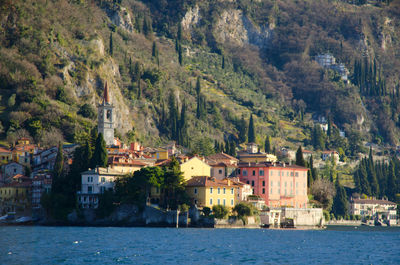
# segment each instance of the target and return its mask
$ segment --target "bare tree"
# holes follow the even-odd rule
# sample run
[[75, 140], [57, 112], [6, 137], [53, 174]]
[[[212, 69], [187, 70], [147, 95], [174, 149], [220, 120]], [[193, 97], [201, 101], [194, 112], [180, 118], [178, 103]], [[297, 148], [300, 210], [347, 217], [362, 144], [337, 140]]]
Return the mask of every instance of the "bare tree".
[[330, 210], [332, 206], [333, 198], [335, 195], [336, 191], [333, 183], [326, 179], [317, 179], [313, 184], [311, 188], [311, 192], [314, 197], [314, 199], [318, 201], [322, 204], [324, 209]]

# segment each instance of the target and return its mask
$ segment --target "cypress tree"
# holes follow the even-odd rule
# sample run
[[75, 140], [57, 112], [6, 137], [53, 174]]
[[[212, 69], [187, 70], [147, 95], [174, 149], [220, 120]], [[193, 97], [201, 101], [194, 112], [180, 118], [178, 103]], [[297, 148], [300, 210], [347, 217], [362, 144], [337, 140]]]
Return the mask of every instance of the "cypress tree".
[[178, 140], [178, 110], [175, 101], [175, 97], [173, 93], [171, 91], [169, 99], [169, 124], [170, 138], [174, 140]]
[[236, 157], [236, 145], [235, 141], [230, 141], [229, 146], [230, 146], [229, 148], [230, 154], [228, 155], [232, 155], [230, 156]]
[[347, 196], [346, 192], [343, 186], [340, 185], [338, 178], [337, 178], [335, 186], [336, 186], [336, 194], [333, 201], [332, 212], [337, 216], [342, 216], [342, 217], [346, 215], [348, 211], [348, 207]]
[[296, 153], [296, 160], [295, 164], [299, 166], [305, 167], [306, 165], [306, 163], [304, 159], [301, 146], [300, 145]]
[[201, 88], [200, 77], [198, 77], [197, 80], [195, 90], [196, 90], [196, 94], [197, 98], [196, 97], [197, 103], [196, 116], [199, 120], [203, 115], [203, 110], [204, 112], [202, 99], [201, 92]]
[[113, 39], [112, 32], [110, 33], [109, 44], [109, 53], [112, 57], [113, 53]]
[[248, 136], [248, 141], [249, 143], [253, 142], [253, 144], [256, 140], [255, 130], [253, 118], [252, 114], [251, 114], [249, 123]]
[[221, 65], [222, 69], [225, 69], [225, 58], [223, 54], [222, 56], [222, 67]]
[[265, 143], [265, 152], [267, 153], [271, 153], [271, 147], [270, 136], [266, 136]]
[[178, 41], [180, 42], [182, 39], [182, 27], [181, 23], [178, 23], [177, 38]]
[[64, 164], [63, 150], [61, 142], [60, 142], [58, 146], [58, 150], [54, 166], [53, 172], [53, 176], [54, 178], [58, 178], [62, 177], [63, 170]]
[[363, 159], [360, 165], [359, 177], [360, 185], [360, 192], [365, 194], [369, 196], [371, 195], [371, 192], [370, 187], [368, 181], [368, 175], [366, 165], [367, 167], [365, 159]]
[[395, 168], [394, 161], [392, 160], [389, 165], [388, 175], [387, 182], [387, 195], [389, 199], [390, 200], [394, 201], [397, 190], [396, 176], [395, 172]]
[[108, 153], [106, 148], [106, 144], [104, 140], [103, 136], [100, 132], [97, 137], [96, 142], [95, 149], [92, 158], [92, 163], [91, 163], [93, 167], [97, 166], [102, 167], [107, 167], [108, 159]]
[[178, 46], [178, 60], [180, 65], [182, 66], [183, 64], [183, 58], [182, 51], [182, 47], [179, 43]]
[[239, 142], [242, 143], [246, 141], [247, 137], [247, 129], [248, 127], [245, 119], [243, 115], [238, 125], [239, 137]]

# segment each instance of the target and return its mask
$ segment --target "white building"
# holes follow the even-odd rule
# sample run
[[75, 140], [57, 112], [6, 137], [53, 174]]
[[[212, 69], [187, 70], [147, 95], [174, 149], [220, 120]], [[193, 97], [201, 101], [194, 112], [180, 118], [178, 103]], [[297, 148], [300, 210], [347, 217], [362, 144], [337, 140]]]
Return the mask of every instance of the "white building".
[[352, 198], [350, 202], [350, 214], [359, 215], [364, 218], [368, 216], [378, 218], [382, 220], [387, 224], [392, 225], [397, 225], [397, 204], [393, 202], [386, 200], [368, 199]]
[[125, 174], [115, 170], [108, 168], [97, 167], [81, 173], [81, 191], [78, 192], [78, 201], [79, 205], [83, 208], [97, 208], [99, 201], [99, 195], [103, 193], [107, 190], [112, 190], [115, 184], [115, 180], [119, 177], [123, 177]]

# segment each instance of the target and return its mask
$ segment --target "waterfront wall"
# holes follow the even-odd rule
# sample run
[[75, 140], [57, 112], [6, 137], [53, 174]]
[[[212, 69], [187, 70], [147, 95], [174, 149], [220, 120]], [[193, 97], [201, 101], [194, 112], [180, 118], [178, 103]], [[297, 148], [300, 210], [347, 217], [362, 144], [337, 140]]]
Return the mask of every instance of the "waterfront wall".
[[322, 208], [282, 208], [282, 217], [283, 219], [288, 218], [293, 219], [295, 228], [296, 227], [307, 226], [323, 226], [325, 223]]

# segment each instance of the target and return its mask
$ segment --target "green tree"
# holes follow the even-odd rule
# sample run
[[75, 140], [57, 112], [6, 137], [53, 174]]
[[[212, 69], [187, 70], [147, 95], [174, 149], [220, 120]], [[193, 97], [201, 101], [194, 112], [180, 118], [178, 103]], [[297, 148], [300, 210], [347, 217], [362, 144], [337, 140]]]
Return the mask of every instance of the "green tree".
[[182, 66], [183, 64], [183, 60], [182, 47], [180, 43], [178, 45], [178, 60], [180, 65]]
[[314, 149], [319, 150], [324, 150], [325, 148], [325, 137], [324, 133], [319, 125], [315, 125], [313, 131], [312, 138], [312, 142]]
[[269, 153], [267, 154], [271, 153], [271, 143], [270, 136], [266, 136], [265, 143], [265, 153]]
[[178, 23], [177, 38], [178, 41], [180, 42], [182, 39], [182, 27], [181, 23]]
[[229, 212], [229, 210], [226, 206], [222, 205], [215, 205], [212, 207], [212, 211], [215, 218], [220, 219], [225, 219], [227, 216]]
[[208, 207], [203, 207], [203, 211], [204, 215], [208, 217], [210, 215], [211, 211], [212, 210]]
[[183, 174], [180, 170], [180, 166], [178, 162], [174, 156], [170, 162], [167, 166], [163, 168], [164, 172], [164, 182], [162, 187], [164, 188], [164, 203], [167, 209], [171, 208], [172, 209], [177, 209], [178, 205], [186, 202], [185, 199], [184, 179]]
[[156, 41], [153, 41], [152, 52], [152, 56], [156, 61], [156, 62], [159, 67], [159, 51], [157, 46]]
[[169, 98], [169, 117], [168, 121], [169, 125], [170, 138], [173, 140], [178, 140], [178, 135], [179, 117], [178, 108], [175, 101], [175, 96], [173, 92], [171, 92]]
[[332, 212], [336, 215], [334, 216], [339, 216], [344, 217], [348, 212], [348, 206], [347, 195], [345, 190], [344, 187], [340, 185], [339, 180], [337, 177], [336, 182], [336, 194], [333, 201]]
[[110, 33], [109, 42], [109, 53], [112, 57], [113, 53], [113, 39], [112, 32]]
[[251, 113], [250, 118], [248, 130], [248, 142], [251, 143], [255, 143], [256, 139], [254, 123], [253, 119], [253, 115]]
[[240, 143], [244, 143], [247, 139], [247, 131], [248, 127], [245, 119], [243, 115], [241, 119], [238, 123], [237, 128], [239, 132], [239, 141]]
[[239, 217], [253, 216], [254, 215], [258, 213], [257, 209], [250, 203], [242, 202], [240, 203], [235, 205], [235, 206], [233, 209], [234, 213], [235, 211]]
[[300, 145], [296, 153], [296, 165], [304, 167], [306, 166], [306, 163], [304, 159], [301, 146]]
[[101, 167], [107, 167], [108, 159], [108, 153], [106, 148], [106, 144], [104, 140], [103, 136], [100, 132], [97, 137], [95, 147], [92, 158], [92, 162], [91, 163], [92, 167], [98, 166]]
[[63, 147], [61, 142], [60, 141], [58, 148], [58, 150], [54, 166], [53, 173], [53, 178], [61, 178], [63, 173], [64, 165]]
[[7, 106], [11, 108], [12, 107], [15, 105], [16, 101], [16, 94], [12, 94], [9, 98], [7, 102]]

